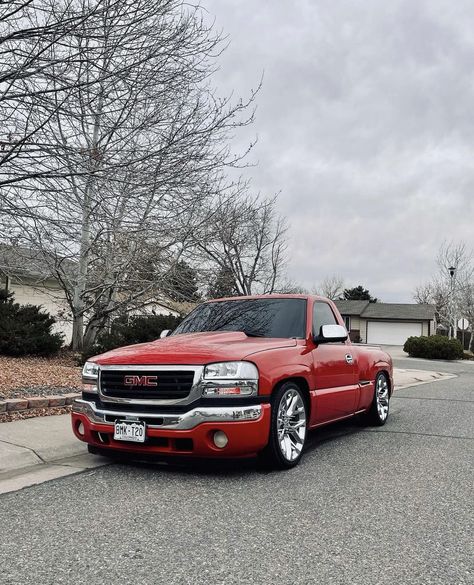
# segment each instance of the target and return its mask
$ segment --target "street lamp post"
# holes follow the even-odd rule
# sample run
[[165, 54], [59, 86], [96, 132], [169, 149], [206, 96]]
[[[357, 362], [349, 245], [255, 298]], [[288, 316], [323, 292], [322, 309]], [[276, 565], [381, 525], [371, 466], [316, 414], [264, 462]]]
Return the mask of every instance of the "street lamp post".
[[456, 266], [450, 266], [448, 270], [450, 277], [450, 289], [449, 312], [449, 338], [453, 338], [455, 334], [454, 319], [454, 283], [456, 270]]

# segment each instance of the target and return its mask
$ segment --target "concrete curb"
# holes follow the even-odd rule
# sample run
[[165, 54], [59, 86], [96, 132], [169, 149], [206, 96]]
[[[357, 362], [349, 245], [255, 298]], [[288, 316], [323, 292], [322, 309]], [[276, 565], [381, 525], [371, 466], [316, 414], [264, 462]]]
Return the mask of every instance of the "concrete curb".
[[442, 381], [458, 377], [456, 374], [433, 371], [418, 370], [410, 369], [394, 368], [394, 373], [395, 391], [411, 387], [432, 383], [438, 381]]

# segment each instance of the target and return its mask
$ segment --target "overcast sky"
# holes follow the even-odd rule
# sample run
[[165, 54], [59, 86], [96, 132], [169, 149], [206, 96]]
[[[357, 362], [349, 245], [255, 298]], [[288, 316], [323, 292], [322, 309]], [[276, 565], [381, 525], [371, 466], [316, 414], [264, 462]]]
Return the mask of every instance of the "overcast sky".
[[264, 72], [264, 84], [257, 101], [258, 108], [255, 125], [239, 137], [243, 142], [258, 134], [258, 143], [251, 157], [259, 165], [247, 171], [254, 189], [267, 196], [281, 191], [279, 206], [290, 222], [289, 276], [307, 288], [331, 274], [341, 274], [348, 285], [364, 284], [376, 296], [387, 302], [411, 302], [414, 287], [431, 276], [438, 247], [444, 238], [463, 240], [474, 247], [474, 5], [473, 0], [393, 0], [389, 3], [369, 0], [202, 0], [202, 5], [215, 17], [217, 25], [229, 36], [230, 45], [223, 57], [216, 81], [222, 92], [245, 96]]

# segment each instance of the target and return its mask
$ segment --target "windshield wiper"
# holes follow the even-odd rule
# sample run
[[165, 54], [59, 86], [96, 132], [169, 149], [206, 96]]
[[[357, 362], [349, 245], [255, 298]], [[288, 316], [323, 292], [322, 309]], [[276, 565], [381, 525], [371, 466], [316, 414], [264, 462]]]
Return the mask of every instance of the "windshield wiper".
[[262, 338], [266, 336], [262, 334], [254, 331], [243, 330], [242, 332], [247, 336], [250, 337], [258, 337]]

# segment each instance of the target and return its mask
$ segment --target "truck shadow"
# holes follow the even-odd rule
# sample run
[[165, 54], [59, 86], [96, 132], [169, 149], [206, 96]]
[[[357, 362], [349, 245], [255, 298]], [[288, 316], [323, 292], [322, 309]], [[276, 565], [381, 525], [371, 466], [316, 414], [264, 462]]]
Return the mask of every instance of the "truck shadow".
[[[227, 458], [211, 459], [195, 458], [183, 456], [175, 456], [163, 455], [136, 459], [125, 457], [117, 457], [111, 462], [139, 469], [154, 471], [162, 471], [166, 473], [191, 475], [195, 474], [206, 475], [224, 476], [240, 475], [244, 472], [258, 472], [267, 474], [280, 472], [273, 470], [265, 469], [256, 457], [225, 459]], [[350, 419], [312, 430], [308, 434], [304, 451], [306, 455], [317, 450], [324, 443], [362, 432], [365, 428], [355, 419]]]

